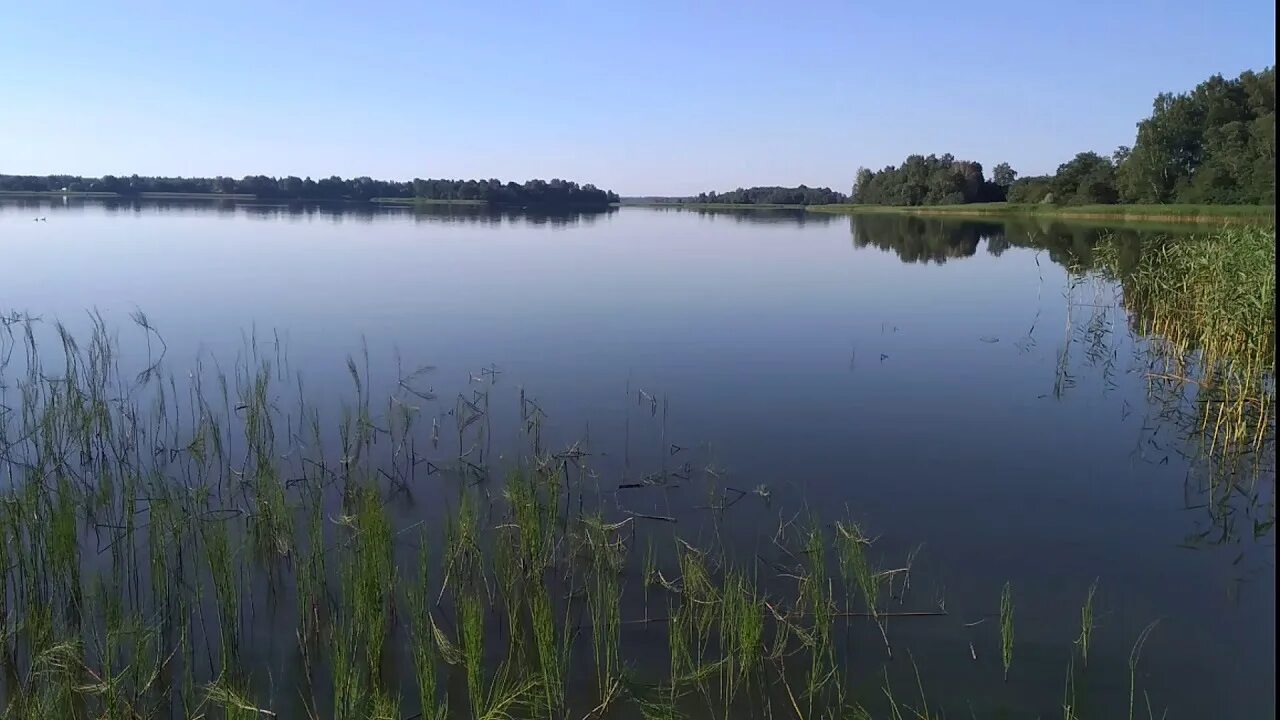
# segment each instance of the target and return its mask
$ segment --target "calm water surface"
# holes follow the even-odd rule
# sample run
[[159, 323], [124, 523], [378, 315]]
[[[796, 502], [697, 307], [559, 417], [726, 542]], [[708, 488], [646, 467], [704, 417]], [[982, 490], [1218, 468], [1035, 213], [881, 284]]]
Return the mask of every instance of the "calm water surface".
[[[17, 310], [83, 327], [89, 307], [131, 339], [129, 312], [141, 307], [166, 339], [168, 367], [180, 372], [201, 353], [232, 358], [244, 351], [246, 333], [285, 339], [290, 363], [311, 390], [349, 391], [345, 358], [367, 346], [372, 375], [386, 386], [396, 379], [396, 361], [434, 364], [433, 389], [445, 400], [468, 390], [482, 367], [498, 368], [494, 400], [516, 406], [517, 387], [539, 398], [556, 441], [589, 437], [611, 482], [663, 463], [671, 442], [728, 475], [735, 487], [771, 489], [770, 509], [758, 502], [727, 514], [723, 532], [731, 542], [758, 543], [783, 508], [858, 519], [888, 556], [900, 558], [920, 545], [912, 581], [917, 606], [945, 602], [947, 617], [892, 624], [897, 652], [888, 667], [913, 688], [909, 651], [936, 700], [955, 717], [1006, 706], [1019, 716], [1057, 716], [1081, 604], [1091, 582], [1100, 579], [1088, 692], [1105, 717], [1127, 712], [1129, 652], [1143, 626], [1161, 619], [1141, 658], [1139, 691], [1173, 718], [1274, 717], [1274, 501], [1269, 489], [1226, 524], [1209, 512], [1201, 469], [1149, 400], [1142, 351], [1111, 285], [1067, 270], [1088, 261], [1096, 229], [787, 213], [704, 213], [631, 208], [590, 216], [540, 216], [472, 208], [370, 209], [198, 204], [113, 204], [2, 200], [0, 204], [0, 311]], [[1004, 581], [1013, 583], [1017, 606], [1017, 657], [1008, 687], [1001, 683], [994, 622], [966, 626], [995, 614]], [[619, 493], [618, 503], [640, 512], [681, 513], [702, 500]], [[868, 688], [884, 657], [875, 633], [866, 635]], [[636, 405], [639, 389], [660, 400], [657, 414]], [[496, 429], [497, 453], [515, 435]], [[397, 507], [402, 522], [423, 510]]]

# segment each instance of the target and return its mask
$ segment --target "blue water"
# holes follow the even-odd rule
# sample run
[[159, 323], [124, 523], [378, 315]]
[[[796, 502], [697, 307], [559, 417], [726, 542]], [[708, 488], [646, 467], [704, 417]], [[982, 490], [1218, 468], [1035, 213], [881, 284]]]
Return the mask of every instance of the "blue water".
[[[892, 674], [913, 679], [906, 650], [951, 716], [1001, 707], [1056, 717], [1086, 589], [1098, 578], [1097, 628], [1088, 671], [1088, 693], [1099, 718], [1127, 713], [1130, 647], [1146, 624], [1160, 620], [1140, 660], [1138, 693], [1171, 718], [1274, 716], [1275, 555], [1273, 530], [1274, 500], [1264, 473], [1259, 501], [1240, 500], [1234, 525], [1224, 531], [1207, 506], [1202, 474], [1174, 425], [1157, 417], [1148, 393], [1143, 339], [1133, 335], [1116, 286], [1069, 265], [1087, 266], [1097, 228], [1051, 224], [1036, 226], [776, 212], [706, 213], [625, 207], [607, 214], [543, 217], [470, 208], [384, 209], [0, 200], [0, 307], [86, 327], [85, 309], [97, 309], [135, 356], [145, 353], [128, 314], [140, 307], [165, 338], [167, 367], [179, 372], [198, 356], [234, 357], [246, 348], [246, 334], [284, 339], [290, 364], [312, 389], [349, 390], [345, 358], [367, 347], [372, 374], [383, 389], [394, 383], [397, 354], [405, 366], [430, 362], [432, 389], [448, 404], [483, 367], [500, 369], [494, 397], [514, 409], [522, 387], [548, 411], [548, 436], [563, 442], [589, 436], [604, 474], [622, 481], [663, 460], [669, 443], [692, 449], [744, 489], [767, 487], [771, 505], [743, 503], [722, 529], [730, 541], [757, 542], [782, 507], [859, 520], [890, 563], [921, 545], [912, 574], [915, 606], [946, 607], [945, 618], [894, 622]], [[1006, 580], [1016, 596], [1018, 656], [1008, 685], [1000, 680], [995, 613]], [[671, 499], [640, 492], [619, 497], [637, 512], [673, 513]], [[657, 415], [636, 406], [640, 389], [659, 400]], [[870, 674], [885, 660], [872, 644], [863, 663]]]

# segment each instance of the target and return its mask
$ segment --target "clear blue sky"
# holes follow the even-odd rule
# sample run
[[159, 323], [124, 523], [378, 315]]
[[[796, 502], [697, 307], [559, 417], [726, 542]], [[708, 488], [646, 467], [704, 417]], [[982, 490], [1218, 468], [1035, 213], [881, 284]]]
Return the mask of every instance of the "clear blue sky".
[[882, 167], [913, 153], [946, 152], [990, 166], [1005, 159], [1024, 174], [1049, 171], [1079, 150], [1109, 151], [1131, 141], [1156, 92], [1188, 89], [1212, 73], [1233, 74], [1275, 63], [1275, 5], [1267, 0], [1152, 2], [838, 2], [476, 1], [112, 3], [0, 1], [0, 172], [25, 174], [284, 175], [314, 176], [564, 178], [596, 183], [624, 194], [680, 194], [758, 184], [849, 186], [858, 166]]

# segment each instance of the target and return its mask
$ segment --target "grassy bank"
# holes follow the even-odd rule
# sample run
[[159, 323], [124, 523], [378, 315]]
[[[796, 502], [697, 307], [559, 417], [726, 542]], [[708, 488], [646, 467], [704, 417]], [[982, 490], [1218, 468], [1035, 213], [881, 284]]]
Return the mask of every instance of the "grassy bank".
[[1164, 222], [1239, 223], [1275, 223], [1275, 206], [1201, 205], [1100, 205], [1065, 206], [1044, 204], [974, 203], [961, 205], [923, 206], [841, 205], [818, 205], [806, 207], [810, 211], [852, 214], [857, 213], [893, 213], [926, 215], [996, 217], [1023, 216], [1048, 217], [1068, 219]]

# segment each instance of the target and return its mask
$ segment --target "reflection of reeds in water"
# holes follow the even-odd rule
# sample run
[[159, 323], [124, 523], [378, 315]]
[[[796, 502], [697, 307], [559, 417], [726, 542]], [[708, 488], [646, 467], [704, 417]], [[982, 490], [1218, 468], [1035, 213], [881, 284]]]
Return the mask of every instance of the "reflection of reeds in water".
[[[1194, 472], [1187, 474], [1189, 505], [1204, 508], [1210, 524], [1187, 537], [1187, 545], [1218, 544], [1251, 537], [1266, 538], [1274, 526], [1275, 420], [1275, 228], [1229, 227], [1199, 235], [1175, 237], [1105, 238], [1095, 250], [1096, 269], [1104, 280], [1116, 282], [1134, 334], [1145, 340], [1137, 345], [1138, 358], [1147, 379], [1151, 422], [1145, 422], [1136, 455], [1164, 465], [1175, 452], [1191, 463]], [[1177, 436], [1172, 444], [1168, 433], [1155, 437], [1164, 428], [1172, 428]]]
[[[17, 319], [1, 327], [0, 382], [16, 381], [0, 398], [0, 706], [4, 718], [319, 717], [348, 718], [600, 718], [638, 712], [645, 717], [868, 717], [876, 703], [891, 717], [930, 716], [921, 681], [919, 710], [895, 701], [886, 676], [883, 695], [855, 696], [855, 678], [838, 627], [873, 622], [889, 652], [889, 617], [942, 623], [945, 610], [891, 610], [882, 597], [905, 602], [910, 568], [879, 570], [869, 557], [873, 541], [853, 522], [782, 523], [749, 559], [681, 534], [686, 517], [646, 515], [592, 501], [601, 491], [581, 446], [547, 454], [538, 422], [523, 428], [537, 448], [511, 465], [500, 493], [482, 465], [489, 411], [487, 392], [460, 403], [458, 457], [441, 457], [419, 407], [431, 394], [408, 387], [375, 417], [367, 364], [348, 363], [357, 398], [335, 422], [340, 456], [325, 456], [319, 412], [304, 406], [285, 412], [278, 387], [287, 373], [278, 349], [252, 341], [240, 364], [212, 379], [194, 376], [185, 390], [148, 361], [146, 376], [122, 381], [112, 344], [100, 322], [83, 348], [63, 331], [57, 373], [42, 365], [32, 320]], [[397, 528], [388, 506], [423, 489], [447, 509], [433, 528], [424, 521]], [[668, 668], [631, 661], [631, 630], [657, 634]], [[755, 501], [767, 513], [767, 494], [741, 493], [734, 501], [711, 503], [718, 523]], [[530, 399], [521, 399], [524, 420], [543, 416]], [[624, 615], [644, 595], [644, 615]], [[708, 487], [720, 487], [718, 472], [706, 471]], [[690, 463], [680, 483], [698, 481]]]

